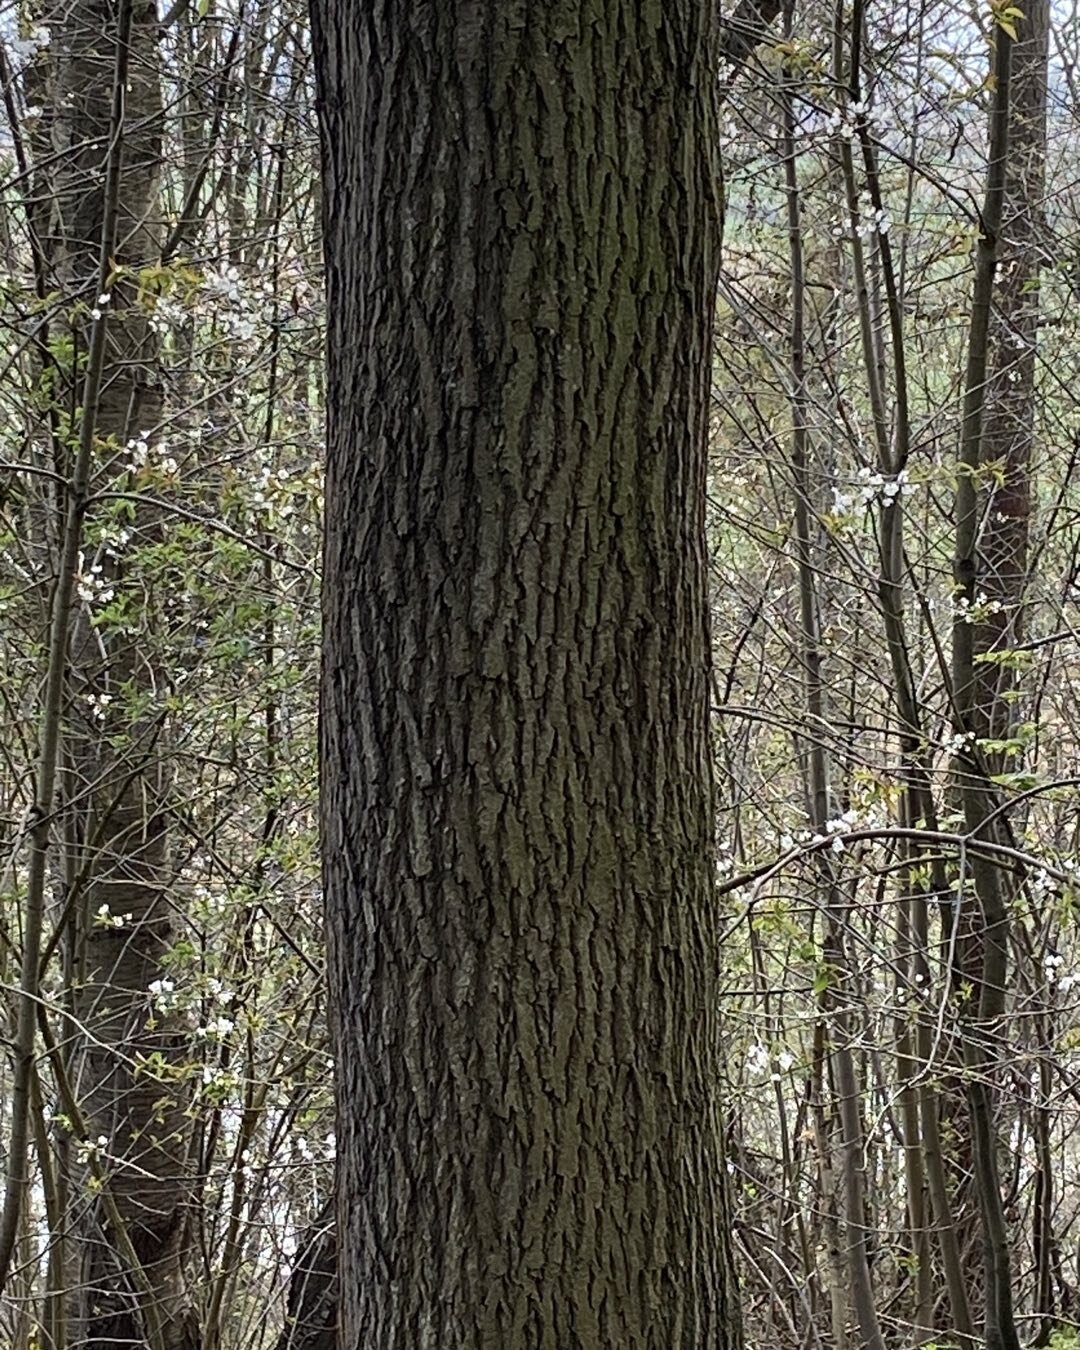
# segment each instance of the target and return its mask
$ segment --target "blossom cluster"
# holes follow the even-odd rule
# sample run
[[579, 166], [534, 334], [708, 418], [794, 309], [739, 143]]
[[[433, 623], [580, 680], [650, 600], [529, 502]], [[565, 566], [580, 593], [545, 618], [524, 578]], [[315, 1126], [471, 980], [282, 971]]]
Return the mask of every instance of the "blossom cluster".
[[76, 581], [76, 592], [79, 598], [89, 604], [108, 604], [114, 598], [115, 590], [110, 580], [103, 575], [103, 566], [99, 563], [81, 566]]
[[887, 475], [864, 466], [859, 469], [851, 492], [833, 488], [834, 510], [838, 512], [848, 511], [857, 506], [869, 506], [879, 498], [887, 508], [900, 498], [915, 491], [915, 486], [910, 480], [906, 470], [901, 470], [895, 475]]
[[972, 601], [962, 594], [955, 597], [953, 604], [954, 618], [960, 623], [977, 623], [992, 615], [1002, 612], [1003, 606], [1000, 601], [988, 598], [985, 593], [979, 592]]
[[824, 132], [830, 136], [839, 136], [845, 140], [851, 141], [855, 137], [860, 119], [869, 125], [871, 118], [871, 111], [868, 104], [862, 100], [854, 100], [844, 106], [835, 106], [824, 124]]
[[98, 908], [94, 917], [94, 924], [99, 927], [114, 929], [121, 929], [133, 922], [133, 914], [129, 912], [122, 914], [114, 914], [107, 903], [103, 903]]
[[831, 840], [831, 850], [838, 853], [844, 850], [843, 834], [858, 827], [861, 823], [865, 825], [872, 823], [862, 819], [856, 809], [848, 809], [840, 815], [825, 822], [823, 833], [804, 829], [794, 833], [786, 833], [781, 836], [779, 842], [782, 851], [787, 852], [798, 846], [818, 847]]
[[164, 442], [159, 442], [151, 446], [149, 439], [150, 433], [144, 431], [127, 442], [127, 450], [129, 454], [128, 471], [134, 474], [151, 473], [171, 478], [175, 477], [178, 471], [177, 461], [167, 453], [167, 448]]
[[748, 1051], [745, 1063], [746, 1070], [751, 1077], [757, 1077], [769, 1073], [773, 1081], [779, 1081], [780, 1074], [788, 1071], [795, 1065], [795, 1057], [788, 1049], [782, 1049], [774, 1055], [762, 1043], [755, 1043]]

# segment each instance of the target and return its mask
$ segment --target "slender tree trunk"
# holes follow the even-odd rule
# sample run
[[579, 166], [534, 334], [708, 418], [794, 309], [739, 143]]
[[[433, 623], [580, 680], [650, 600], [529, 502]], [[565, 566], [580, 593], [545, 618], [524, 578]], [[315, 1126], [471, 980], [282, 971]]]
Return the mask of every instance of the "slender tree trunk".
[[[955, 733], [966, 739], [955, 764], [966, 829], [973, 838], [985, 837], [997, 800], [978, 739], [985, 731], [979, 703], [980, 677], [975, 636], [984, 570], [980, 553], [978, 484], [984, 443], [989, 341], [994, 283], [1001, 247], [1009, 150], [1012, 38], [995, 22], [988, 168], [975, 260], [955, 512], [956, 520], [954, 574], [957, 614], [953, 627], [952, 685]], [[986, 1289], [984, 1332], [987, 1350], [1020, 1350], [1014, 1312], [1010, 1248], [998, 1166], [998, 1141], [994, 1114], [995, 1078], [1003, 1056], [1009, 933], [1009, 920], [1004, 881], [996, 865], [980, 855], [961, 860], [958, 913], [968, 913], [964, 942], [972, 992], [961, 1012], [974, 1178], [980, 1209]]]
[[[1014, 695], [1018, 685], [1018, 661], [1009, 657], [1023, 642], [1032, 500], [1031, 465], [1035, 426], [1040, 264], [1047, 126], [1048, 0], [1033, 0], [1023, 6], [1011, 59], [1008, 144], [995, 305], [991, 320], [989, 362], [981, 455], [985, 507], [979, 545], [982, 562], [978, 584], [993, 608], [976, 625], [974, 649], [984, 658], [977, 671], [978, 734], [997, 740], [1010, 738], [1023, 711]], [[995, 750], [987, 758], [996, 773], [1018, 766], [1017, 757]]]
[[[792, 444], [791, 465], [794, 493], [796, 558], [799, 582], [800, 648], [805, 681], [807, 718], [812, 734], [807, 752], [812, 825], [823, 831], [830, 816], [830, 771], [822, 735], [829, 723], [820, 628], [820, 604], [811, 530], [812, 492], [809, 468], [810, 444], [805, 367], [805, 274], [795, 142], [793, 101], [786, 70], [781, 94], [782, 134], [792, 286], [791, 364]], [[861, 1345], [865, 1350], [884, 1350], [868, 1257], [865, 1196], [862, 1097], [854, 1051], [856, 1036], [848, 1006], [851, 1000], [850, 975], [844, 939], [845, 908], [839, 882], [828, 853], [819, 852], [815, 860], [828, 923], [826, 947], [839, 991], [829, 990], [824, 1001], [828, 1022], [825, 1036], [831, 1048], [841, 1130], [841, 1176], [843, 1189], [844, 1248]], [[791, 8], [786, 11], [785, 36], [791, 40]]]
[[[166, 679], [152, 609], [125, 625], [94, 621], [83, 606], [72, 628], [67, 746], [69, 811], [75, 825], [76, 877], [70, 914], [72, 1012], [89, 1033], [69, 1063], [72, 1082], [94, 1149], [109, 1201], [85, 1207], [77, 1238], [81, 1268], [76, 1314], [81, 1344], [101, 1350], [147, 1344], [166, 1350], [185, 1350], [196, 1342], [185, 1283], [185, 1206], [189, 1185], [187, 1097], [182, 1077], [170, 1071], [187, 1050], [187, 1033], [154, 1008], [149, 991], [175, 935], [166, 822], [170, 778], [158, 696]], [[158, 7], [151, 0], [72, 0], [52, 27], [59, 97], [54, 136], [65, 144], [56, 172], [57, 210], [48, 244], [50, 266], [65, 295], [105, 314], [107, 330], [99, 392], [82, 416], [94, 418], [93, 471], [114, 474], [134, 443], [160, 441], [163, 405], [157, 342], [138, 298], [137, 273], [159, 259], [162, 108]], [[110, 142], [113, 71], [122, 22], [129, 32], [115, 208], [114, 276], [103, 293], [97, 268], [106, 205], [103, 166]], [[126, 577], [122, 551], [102, 544], [98, 532], [87, 536], [82, 570], [95, 566], [103, 584], [122, 594]], [[137, 544], [160, 538], [161, 521], [143, 510], [132, 533]], [[84, 337], [78, 316], [72, 332], [77, 350]]]
[[739, 1341], [721, 1156], [707, 619], [703, 522], [707, 396], [720, 209], [715, 147], [717, 8], [690, 0], [601, 0], [584, 7], [314, 0], [324, 152], [330, 356], [322, 747], [329, 966], [338, 1068], [339, 1225], [343, 1347], [726, 1349]]
[[[987, 375], [979, 458], [979, 528], [975, 592], [988, 603], [973, 629], [974, 684], [968, 727], [978, 737], [991, 741], [984, 751], [986, 772], [998, 774], [1022, 768], [1016, 725], [1024, 720], [1019, 659], [1013, 655], [1023, 642], [1033, 495], [1031, 476], [1035, 423], [1042, 209], [1045, 181], [1049, 0], [1032, 0], [1017, 18], [1017, 41], [1012, 44], [1009, 80], [1008, 131], [997, 242], [994, 299], [987, 340]], [[1050, 1170], [1046, 1166], [1046, 1149], [1039, 1147], [1036, 1193], [1037, 1310], [1044, 1311], [1051, 1301], [1048, 1270]], [[1003, 986], [1008, 906], [1015, 888], [1012, 879], [1000, 873], [979, 892], [986, 918], [985, 892], [1001, 888], [1001, 938], [987, 932], [988, 956], [999, 945], [1003, 953], [994, 960]], [[989, 1100], [978, 1104], [978, 1117], [993, 1112], [992, 1082], [977, 1083], [975, 1091]], [[1005, 990], [983, 988], [999, 1018], [1005, 1013]], [[1004, 1257], [992, 1250], [987, 1256], [987, 1266], [1002, 1271]], [[1008, 836], [1005, 816], [995, 821], [994, 832]], [[1002, 1222], [995, 1214], [990, 1231], [1000, 1232]], [[995, 1148], [999, 1127], [991, 1118]], [[988, 1320], [988, 1339], [995, 1333], [992, 1319]], [[1037, 1126], [1043, 1124], [1041, 1108], [1036, 1108]], [[1048, 1338], [1047, 1322], [1039, 1331]]]
[[[879, 232], [871, 247], [878, 253], [877, 285], [873, 285], [858, 224], [861, 209], [853, 146], [844, 135], [836, 136], [836, 148], [851, 229], [849, 242], [854, 285], [858, 302], [861, 349], [873, 422], [879, 472], [891, 476], [906, 473], [911, 444], [906, 349], [901, 285], [888, 235]], [[939, 1098], [928, 1080], [934, 1043], [933, 1027], [926, 1014], [918, 1012], [915, 1028], [899, 1041], [909, 1217], [916, 1260], [924, 1261], [928, 1249], [918, 1231], [922, 1171], [926, 1178], [951, 1315], [950, 1333], [966, 1347], [973, 1337], [970, 1303], [939, 1129]], [[932, 785], [932, 759], [914, 674], [905, 608], [905, 511], [902, 491], [877, 507], [880, 568], [878, 594], [896, 701], [904, 787], [901, 816], [906, 826], [937, 829], [937, 814]], [[912, 855], [901, 872], [905, 943], [910, 943], [908, 976], [930, 996], [928, 897], [923, 883], [916, 881], [917, 857]], [[858, 104], [865, 78], [861, 62], [864, 10], [860, 2], [851, 11], [839, 0], [834, 9], [833, 71], [837, 83]], [[881, 208], [883, 200], [878, 159], [863, 111], [853, 115], [857, 141], [872, 207]], [[940, 856], [929, 859], [930, 894], [938, 898], [945, 946], [952, 919], [945, 866]], [[886, 367], [875, 312], [887, 314], [893, 401], [889, 407]], [[920, 1274], [915, 1316], [917, 1337], [925, 1319], [925, 1296]], [[922, 1167], [912, 1147], [913, 1134], [920, 1140]]]
[[[833, 1163], [834, 1141], [838, 1131], [826, 1115], [825, 1105], [826, 1081], [825, 1067], [826, 1053], [826, 1024], [823, 1016], [815, 1023], [811, 1080], [811, 1117], [819, 1164], [819, 1219], [825, 1252], [824, 1264], [830, 1305], [830, 1329], [835, 1350], [850, 1350], [848, 1306], [848, 1268], [845, 1261], [845, 1249], [841, 1235], [840, 1212], [842, 1207], [843, 1187], [836, 1174]], [[824, 996], [821, 1000], [824, 1012]]]

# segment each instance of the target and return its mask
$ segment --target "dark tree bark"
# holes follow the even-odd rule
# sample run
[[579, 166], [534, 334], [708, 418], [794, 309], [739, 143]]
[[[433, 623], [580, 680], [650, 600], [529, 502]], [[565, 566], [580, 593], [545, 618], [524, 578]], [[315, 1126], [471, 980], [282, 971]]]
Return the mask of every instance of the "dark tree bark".
[[[1033, 492], [1031, 473], [1036, 424], [1036, 367], [1047, 123], [1048, 0], [1031, 0], [1018, 19], [1010, 57], [1007, 150], [1003, 167], [993, 304], [986, 334], [986, 390], [978, 458], [981, 482], [974, 500], [981, 522], [975, 551], [974, 590], [994, 605], [973, 627], [970, 707], [966, 725], [975, 736], [1004, 742], [1025, 718], [1020, 668], [1009, 656], [1024, 642]], [[1012, 1346], [1015, 1337], [1002, 1310], [1005, 1283], [1014, 1279], [1008, 1260], [1008, 1236], [996, 1193], [991, 1188], [991, 1149], [1000, 1154], [1005, 1125], [991, 1114], [997, 1109], [995, 1085], [1010, 1057], [1007, 1041], [1009, 914], [1017, 883], [1005, 871], [977, 881], [978, 911], [969, 910], [959, 949], [969, 957], [969, 969], [983, 985], [979, 1004], [990, 1009], [985, 1033], [994, 1068], [970, 1089], [975, 1187], [983, 1217], [983, 1245], [987, 1301], [986, 1335], [988, 1347]], [[970, 828], [1006, 802], [998, 789], [965, 780], [965, 812]], [[1036, 1237], [1038, 1308], [1048, 1329], [1051, 1294], [1048, 1265], [1049, 1239], [1044, 1210]], [[983, 752], [983, 770], [991, 775], [1022, 767], [1021, 759], [990, 744]], [[1051, 1194], [1052, 1176], [1040, 1154], [1039, 1184], [1043, 1197]], [[1011, 843], [1007, 814], [996, 818], [992, 832]], [[991, 1141], [979, 1150], [984, 1133]]]
[[[955, 732], [966, 740], [954, 759], [954, 772], [966, 829], [974, 840], [992, 833], [998, 800], [978, 738], [986, 732], [980, 701], [980, 676], [973, 610], [981, 597], [982, 561], [980, 550], [978, 477], [984, 462], [992, 307], [1005, 216], [1010, 149], [1013, 39], [1007, 28], [996, 22], [993, 35], [993, 97], [990, 110], [989, 157], [975, 256], [955, 505], [956, 526], [953, 577], [958, 607], [952, 634], [952, 690]], [[976, 854], [957, 882], [958, 974], [970, 981], [970, 997], [960, 1000], [960, 1018], [972, 1154], [972, 1172], [981, 1221], [985, 1289], [983, 1333], [987, 1350], [1020, 1350], [1015, 1314], [1011, 1247], [999, 1171], [999, 1145], [994, 1108], [995, 1082], [1005, 1061], [1005, 1026], [1010, 920], [1005, 878], [995, 864]]]
[[278, 1341], [277, 1350], [337, 1350], [337, 1331], [339, 1299], [337, 1273], [337, 1238], [333, 1204], [328, 1202], [306, 1234], [299, 1250], [289, 1283], [286, 1322]]
[[[1049, 36], [1049, 0], [1029, 0], [1019, 20], [1012, 58], [1009, 137], [995, 309], [991, 319], [989, 369], [981, 461], [987, 473], [984, 524], [980, 539], [980, 589], [999, 607], [978, 623], [974, 641], [977, 654], [1015, 651], [1024, 640], [1024, 617], [1032, 507], [1031, 459], [1035, 432], [1037, 343], [1047, 128], [1047, 71]], [[1008, 660], [983, 662], [978, 669], [977, 734], [996, 739], [1007, 739], [1024, 716], [1014, 695], [1019, 685], [1016, 665]], [[987, 759], [995, 773], [1018, 766], [1015, 758], [992, 751]]]
[[339, 1225], [343, 1348], [726, 1348], [739, 1344], [721, 1155], [706, 586], [703, 519], [711, 318], [721, 211], [715, 149], [719, 25], [715, 7], [692, 0], [611, 0], [559, 5], [312, 0], [323, 134], [330, 346], [322, 752], [329, 966], [338, 1070]]
[[[70, 696], [65, 748], [68, 870], [75, 899], [66, 943], [70, 1006], [78, 1026], [89, 1029], [67, 1065], [89, 1137], [108, 1141], [102, 1168], [112, 1205], [72, 1200], [71, 1274], [78, 1285], [73, 1307], [78, 1343], [99, 1350], [148, 1345], [153, 1350], [190, 1350], [197, 1342], [186, 1277], [190, 1183], [188, 1088], [176, 1069], [187, 1056], [189, 1035], [172, 1014], [154, 1012], [148, 992], [176, 935], [167, 821], [171, 771], [156, 693], [168, 682], [162, 659], [160, 616], [145, 608], [140, 628], [92, 627], [82, 612], [73, 624], [69, 676]], [[54, 171], [55, 202], [47, 236], [47, 263], [63, 293], [108, 310], [102, 379], [92, 410], [98, 470], [135, 437], [160, 438], [163, 402], [159, 345], [137, 293], [137, 271], [159, 261], [161, 238], [160, 186], [163, 128], [159, 16], [154, 0], [68, 0], [52, 29], [57, 100], [51, 112], [53, 141], [63, 147]], [[123, 118], [116, 131], [119, 160], [111, 254], [119, 270], [106, 301], [97, 299], [100, 249], [108, 211], [106, 161], [111, 143], [115, 73], [123, 68]], [[161, 517], [142, 508], [134, 522], [139, 544], [162, 539]], [[125, 560], [94, 553], [111, 585], [124, 587]], [[90, 325], [77, 316], [72, 333], [77, 348], [89, 342]], [[152, 701], [149, 713], [133, 715], [131, 699], [140, 695]], [[118, 927], [99, 919], [101, 907], [118, 918]], [[117, 63], [117, 46], [127, 44], [126, 60]], [[80, 402], [77, 371], [71, 402]]]

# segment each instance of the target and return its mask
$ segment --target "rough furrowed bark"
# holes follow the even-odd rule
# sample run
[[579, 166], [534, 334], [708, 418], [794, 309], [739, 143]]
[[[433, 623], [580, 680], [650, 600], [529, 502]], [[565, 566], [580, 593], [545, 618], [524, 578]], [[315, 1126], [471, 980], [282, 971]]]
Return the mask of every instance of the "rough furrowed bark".
[[606, 0], [589, 6], [313, 4], [323, 130], [330, 330], [323, 718], [325, 857], [332, 999], [336, 1024], [342, 1346], [719, 1349], [739, 1343], [720, 1147], [703, 502], [706, 396], [719, 222], [715, 124], [717, 25], [714, 8], [683, 0]]

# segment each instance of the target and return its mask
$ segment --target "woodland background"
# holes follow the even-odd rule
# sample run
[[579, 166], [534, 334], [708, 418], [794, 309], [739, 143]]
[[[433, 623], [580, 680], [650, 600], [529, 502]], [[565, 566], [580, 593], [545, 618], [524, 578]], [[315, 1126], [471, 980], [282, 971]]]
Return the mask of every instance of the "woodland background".
[[[1080, 938], [1077, 934], [1080, 518], [1080, 123], [1080, 12], [1067, 3], [744, 3], [726, 15], [723, 130], [726, 218], [715, 330], [708, 501], [725, 1034], [728, 1161], [747, 1350], [970, 1343], [981, 1318], [983, 1224], [1001, 1224], [1023, 1339], [1065, 1350], [1080, 1319]], [[335, 1138], [325, 1009], [316, 791], [324, 337], [317, 128], [306, 6], [292, 0], [219, 0], [127, 7], [127, 43], [100, 41], [113, 9], [99, 0], [55, 6], [18, 2], [0, 12], [0, 413], [0, 998], [3, 1002], [0, 1128], [8, 1192], [0, 1215], [1, 1340], [15, 1349], [122, 1341], [130, 1291], [110, 1273], [130, 1259], [154, 1280], [164, 1348], [174, 1303], [198, 1343], [221, 1350], [328, 1345]], [[980, 866], [995, 871], [996, 914], [972, 925], [970, 889]], [[124, 162], [107, 154], [120, 85], [126, 88]], [[978, 240], [988, 219], [1002, 239], [991, 290]], [[995, 67], [1002, 32], [1014, 40], [1007, 109]], [[955, 562], [977, 552], [985, 587], [965, 595]], [[1003, 1000], [976, 1036], [972, 1004], [992, 984]], [[111, 211], [132, 262], [99, 251]], [[973, 738], [955, 730], [962, 699], [980, 722]], [[1007, 155], [990, 152], [1003, 118], [1011, 126]], [[114, 1139], [140, 1141], [118, 1167]]]

